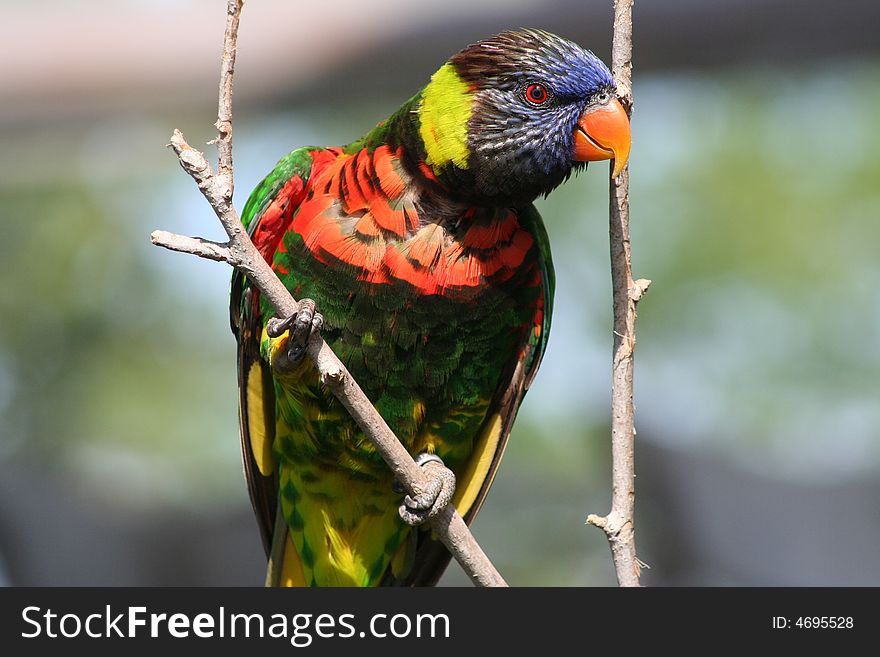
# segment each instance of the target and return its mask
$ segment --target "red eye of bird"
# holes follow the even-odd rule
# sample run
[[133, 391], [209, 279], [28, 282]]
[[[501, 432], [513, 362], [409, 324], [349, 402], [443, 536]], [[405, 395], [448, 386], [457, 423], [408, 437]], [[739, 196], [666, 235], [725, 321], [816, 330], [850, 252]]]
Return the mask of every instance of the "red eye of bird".
[[548, 100], [549, 96], [546, 87], [540, 84], [530, 84], [527, 88], [525, 94], [528, 101], [535, 104], [542, 104]]

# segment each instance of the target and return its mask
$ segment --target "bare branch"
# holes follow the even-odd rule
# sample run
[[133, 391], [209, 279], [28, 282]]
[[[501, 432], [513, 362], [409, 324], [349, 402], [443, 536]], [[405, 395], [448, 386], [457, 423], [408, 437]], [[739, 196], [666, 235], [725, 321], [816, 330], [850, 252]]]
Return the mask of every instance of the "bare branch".
[[235, 266], [235, 262], [227, 243], [215, 242], [198, 237], [192, 238], [156, 229], [151, 235], [151, 241], [153, 245], [160, 246], [170, 250], [191, 254], [204, 258], [222, 262], [226, 262]]
[[[236, 43], [242, 0], [229, 0], [222, 63], [217, 127], [219, 134], [213, 142], [217, 144], [219, 159], [216, 175], [202, 153], [188, 144], [180, 131], [174, 130], [170, 143], [185, 171], [190, 174], [216, 213], [230, 239], [224, 244], [157, 231], [152, 234], [153, 243], [171, 249], [229, 263], [247, 276], [283, 318], [297, 312], [297, 303], [250, 240], [232, 203], [233, 181], [232, 158], [232, 81], [235, 61]], [[417, 495], [425, 489], [426, 479], [422, 471], [373, 406], [360, 387], [323, 339], [315, 335], [308, 345], [308, 353], [324, 382], [347, 410], [386, 462], [393, 473], [411, 495]], [[454, 508], [450, 505], [430, 522], [433, 529], [475, 584], [482, 586], [506, 586], [505, 582], [475, 540], [466, 524]]]
[[[636, 304], [652, 282], [644, 278], [634, 282], [632, 277], [629, 222], [629, 166], [610, 185], [610, 239], [614, 319], [613, 323], [614, 343], [612, 377], [612, 509], [606, 517], [589, 515], [586, 522], [604, 530], [609, 541], [620, 586], [639, 586], [640, 563], [636, 555], [634, 528], [634, 442], [635, 436], [633, 394], [633, 356], [635, 345]], [[633, 107], [632, 86], [632, 0], [614, 0], [615, 13], [612, 52], [612, 69], [621, 102], [630, 115]]]
[[218, 152], [218, 175], [223, 181], [228, 183], [230, 203], [232, 198], [233, 182], [232, 133], [232, 99], [234, 70], [237, 51], [237, 39], [241, 10], [244, 0], [228, 0], [227, 11], [227, 23], [225, 31], [219, 88], [218, 111], [218, 117], [215, 126], [220, 134], [216, 140]]

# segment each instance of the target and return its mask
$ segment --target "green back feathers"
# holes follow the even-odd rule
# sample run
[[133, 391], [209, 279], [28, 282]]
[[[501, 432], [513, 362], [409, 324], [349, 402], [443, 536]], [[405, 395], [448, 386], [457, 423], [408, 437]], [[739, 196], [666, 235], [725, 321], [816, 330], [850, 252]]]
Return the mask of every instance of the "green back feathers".
[[245, 228], [250, 230], [250, 225], [256, 217], [260, 216], [266, 208], [275, 198], [278, 193], [292, 177], [297, 175], [301, 177], [304, 183], [307, 182], [312, 164], [312, 152], [321, 149], [313, 146], [307, 146], [293, 151], [281, 158], [274, 168], [259, 184], [252, 192], [245, 205], [241, 215], [241, 220]]

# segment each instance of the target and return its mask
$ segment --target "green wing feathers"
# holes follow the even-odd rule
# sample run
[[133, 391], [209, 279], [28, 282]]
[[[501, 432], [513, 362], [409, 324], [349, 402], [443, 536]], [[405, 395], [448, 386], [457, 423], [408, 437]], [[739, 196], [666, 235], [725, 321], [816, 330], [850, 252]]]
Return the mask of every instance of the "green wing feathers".
[[[272, 450], [275, 436], [274, 385], [271, 371], [259, 352], [262, 324], [259, 309], [259, 293], [237, 269], [232, 278], [230, 307], [232, 328], [238, 343], [239, 419], [243, 467], [251, 499], [267, 555], [270, 551], [274, 532], [277, 500], [277, 472]], [[261, 253], [270, 261], [277, 241], [299, 202], [311, 170], [311, 147], [292, 152], [280, 160], [276, 167], [253, 191], [244, 207], [242, 221]], [[264, 225], [258, 236], [258, 228], [271, 205], [275, 211], [271, 215], [275, 235]]]
[[[453, 503], [468, 525], [472, 523], [484, 502], [498, 469], [515, 419], [522, 401], [540, 365], [546, 346], [551, 324], [555, 284], [555, 274], [551, 255], [549, 238], [540, 215], [532, 204], [519, 210], [519, 218], [535, 240], [537, 251], [537, 268], [540, 296], [532, 323], [525, 335], [520, 357], [510, 364], [508, 374], [503, 377], [489, 408], [474, 445], [474, 450], [465, 468], [457, 474], [457, 487]], [[405, 583], [416, 586], [429, 586], [435, 584], [444, 571], [451, 557], [445, 547], [426, 534], [421, 541], [414, 565]]]

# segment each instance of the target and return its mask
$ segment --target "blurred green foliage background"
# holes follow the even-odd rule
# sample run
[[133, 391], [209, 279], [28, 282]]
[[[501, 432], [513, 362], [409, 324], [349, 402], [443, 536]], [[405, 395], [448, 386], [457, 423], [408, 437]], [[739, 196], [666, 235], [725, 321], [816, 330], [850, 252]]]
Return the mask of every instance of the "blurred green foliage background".
[[[636, 365], [638, 546], [648, 584], [880, 584], [875, 554], [880, 538], [880, 402], [880, 157], [880, 44], [830, 38], [829, 52], [793, 31], [771, 35], [791, 46], [788, 55], [760, 55], [767, 36], [758, 11], [751, 31], [732, 24], [725, 40], [724, 18], [736, 2], [682, 3], [636, 10], [634, 147], [631, 159], [634, 272], [655, 282], [640, 306]], [[195, 144], [210, 140], [223, 2], [150, 3], [41, 3], [78, 22], [68, 45], [93, 67], [64, 62], [64, 44], [48, 39], [37, 48], [24, 44], [36, 7], [0, 1], [7, 16], [0, 54], [8, 73], [0, 93], [0, 580], [13, 584], [260, 584], [263, 561], [239, 463], [233, 338], [228, 328], [228, 267], [151, 248], [148, 234], [155, 228], [220, 238], [212, 212], [163, 146], [176, 126]], [[610, 585], [615, 577], [603, 535], [582, 524], [588, 512], [605, 513], [609, 503], [608, 435], [611, 314], [607, 237], [607, 168], [603, 163], [538, 202], [553, 243], [559, 286], [549, 353], [519, 417], [497, 483], [473, 529], [484, 547], [513, 585]], [[464, 1], [421, 13], [389, 1], [376, 4], [403, 17], [373, 34], [340, 6], [278, 27], [285, 3], [249, 3], [244, 12], [236, 102], [236, 205], [281, 156], [299, 144], [347, 144], [397, 107], [456, 49], [503, 28], [531, 24], [569, 35], [607, 59], [611, 3], [541, 3], [521, 1], [468, 8]], [[696, 67], [697, 45], [672, 41], [662, 27], [692, 10], [720, 19], [704, 24], [715, 36], [710, 65]], [[764, 3], [810, 35], [810, 14], [829, 32], [843, 29], [822, 3]], [[176, 67], [169, 13], [199, 36]], [[320, 57], [322, 39], [303, 32], [335, 28], [333, 53]], [[120, 26], [114, 38], [96, 38], [102, 21]], [[847, 2], [848, 8], [880, 15], [869, 3]], [[444, 583], [467, 583], [454, 565]], [[430, 34], [411, 61], [405, 49]], [[269, 35], [290, 40], [274, 51]]]

